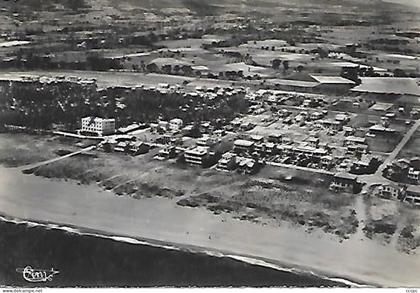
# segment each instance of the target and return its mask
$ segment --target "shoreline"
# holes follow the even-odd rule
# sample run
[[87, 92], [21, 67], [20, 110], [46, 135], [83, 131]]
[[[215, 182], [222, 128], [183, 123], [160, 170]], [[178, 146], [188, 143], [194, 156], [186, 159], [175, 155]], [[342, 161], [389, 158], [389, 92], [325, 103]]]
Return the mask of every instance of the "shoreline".
[[280, 261], [262, 258], [255, 256], [239, 254], [235, 254], [235, 252], [214, 250], [210, 247], [201, 247], [192, 245], [159, 241], [159, 240], [143, 238], [139, 236], [137, 237], [121, 235], [114, 235], [102, 230], [98, 230], [57, 223], [51, 223], [39, 220], [29, 219], [17, 219], [8, 215], [0, 214], [0, 221], [8, 223], [12, 223], [18, 225], [25, 225], [29, 227], [39, 226], [49, 230], [58, 230], [72, 234], [82, 236], [88, 236], [136, 245], [141, 245], [170, 250], [177, 250], [191, 253], [204, 254], [208, 256], [222, 258], [228, 258], [254, 265], [289, 273], [314, 276], [323, 280], [340, 283], [346, 286], [361, 288], [367, 288], [378, 287], [378, 284], [366, 284], [358, 280], [351, 280], [335, 275], [329, 275], [327, 272], [313, 271], [309, 269], [304, 269], [300, 266], [296, 267], [290, 264], [281, 263]]
[[[0, 188], [0, 199], [1, 213], [19, 219], [42, 219], [33, 222], [54, 223], [62, 223], [64, 227], [78, 227], [119, 239], [133, 239], [159, 245], [171, 244], [197, 253], [210, 251], [216, 253], [224, 252], [223, 256], [241, 257], [243, 261], [249, 258], [285, 269], [293, 269], [298, 272], [306, 271], [336, 279], [352, 280], [356, 283], [378, 286], [405, 287], [418, 285], [418, 279], [409, 273], [417, 270], [420, 265], [417, 255], [411, 256], [404, 255], [372, 241], [349, 240], [341, 244], [335, 239], [322, 238], [319, 233], [306, 233], [297, 228], [281, 226], [264, 226], [232, 219], [222, 222], [219, 216], [215, 216], [206, 210], [177, 207], [173, 200], [157, 198], [139, 200], [117, 196], [112, 193], [99, 190], [96, 186], [81, 186], [73, 182], [49, 180], [32, 175], [21, 174], [16, 169], [0, 167], [0, 181], [4, 181]], [[401, 266], [401, 270], [377, 272], [390, 265]], [[212, 239], [206, 239], [211, 233]], [[374, 261], [368, 261], [369, 255]], [[26, 186], [28, 190], [20, 190]], [[195, 223], [202, 223], [201, 227]]]

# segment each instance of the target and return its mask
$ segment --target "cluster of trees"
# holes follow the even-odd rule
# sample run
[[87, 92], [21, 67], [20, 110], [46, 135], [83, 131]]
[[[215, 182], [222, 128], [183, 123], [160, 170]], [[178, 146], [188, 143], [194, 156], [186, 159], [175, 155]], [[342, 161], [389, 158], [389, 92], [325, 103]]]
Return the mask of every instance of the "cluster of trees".
[[289, 69], [289, 61], [287, 60], [281, 61], [283, 60], [278, 59], [274, 59], [273, 61], [272, 59], [271, 65], [272, 63], [272, 68], [276, 70], [279, 70], [282, 64], [283, 67], [283, 70], [286, 71]]
[[91, 84], [83, 84], [68, 82], [47, 83], [43, 84], [39, 82], [17, 82], [9, 84], [5, 84], [0, 85], [2, 89], [2, 95], [0, 99], [0, 125], [8, 124], [24, 126], [36, 129], [44, 129], [49, 128], [54, 124], [64, 124], [68, 128], [73, 129], [77, 127], [81, 117], [98, 112], [96, 100], [97, 96], [96, 86]]
[[210, 100], [206, 98], [178, 93], [163, 93], [153, 90], [137, 89], [109, 88], [103, 96], [99, 95], [95, 84], [87, 84], [63, 81], [50, 83], [26, 82], [5, 83], [0, 85], [0, 89], [3, 93], [0, 100], [0, 125], [10, 124], [24, 126], [36, 129], [48, 129], [55, 125], [63, 125], [66, 129], [74, 130], [80, 127], [80, 118], [90, 115], [103, 117], [116, 118], [118, 123], [122, 125], [140, 121], [145, 122], [155, 121], [160, 118], [167, 120], [174, 118], [181, 118], [187, 123], [198, 121], [211, 121], [216, 123], [227, 122], [234, 118], [237, 113], [247, 113], [249, 105], [244, 98], [244, 94], [238, 94]]
[[[210, 100], [204, 97], [188, 95], [174, 92], [170, 93], [163, 93], [156, 91], [141, 89], [131, 90], [127, 91], [122, 89], [108, 89], [106, 96], [109, 105], [103, 108], [104, 114], [107, 115], [117, 112], [119, 119], [124, 119], [126, 123], [137, 121], [149, 122], [155, 121], [159, 118], [166, 120], [177, 118], [181, 118], [185, 123], [189, 123], [197, 121], [210, 121], [215, 123], [220, 120], [229, 121], [234, 118], [237, 113], [246, 113], [249, 106], [242, 93]], [[123, 101], [126, 107], [118, 111], [113, 105], [117, 101]]]

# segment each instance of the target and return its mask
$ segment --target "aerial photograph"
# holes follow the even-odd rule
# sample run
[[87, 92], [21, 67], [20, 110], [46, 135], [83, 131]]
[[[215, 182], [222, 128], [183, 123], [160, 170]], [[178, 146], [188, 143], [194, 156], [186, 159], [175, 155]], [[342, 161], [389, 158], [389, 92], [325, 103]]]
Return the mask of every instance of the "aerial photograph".
[[414, 293], [420, 286], [420, 0], [0, 0], [0, 290], [13, 293], [18, 288], [244, 288], [412, 288], [400, 292]]

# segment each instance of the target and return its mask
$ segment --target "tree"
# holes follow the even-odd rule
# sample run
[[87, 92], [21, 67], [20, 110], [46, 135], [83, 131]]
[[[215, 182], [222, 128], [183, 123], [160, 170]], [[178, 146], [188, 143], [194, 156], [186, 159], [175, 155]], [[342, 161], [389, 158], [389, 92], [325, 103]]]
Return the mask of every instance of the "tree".
[[283, 65], [284, 71], [287, 71], [289, 68], [289, 62], [290, 61], [287, 60], [283, 61]]
[[276, 59], [272, 60], [272, 68], [278, 70], [282, 62], [280, 59]]
[[407, 77], [407, 75], [404, 70], [398, 68], [393, 71], [395, 77]]
[[191, 130], [189, 131], [188, 136], [194, 138], [198, 138], [202, 137], [202, 132], [201, 134], [200, 126], [198, 122], [195, 122]]
[[158, 66], [154, 63], [151, 63], [146, 66], [146, 70], [149, 72], [158, 72], [159, 70]]

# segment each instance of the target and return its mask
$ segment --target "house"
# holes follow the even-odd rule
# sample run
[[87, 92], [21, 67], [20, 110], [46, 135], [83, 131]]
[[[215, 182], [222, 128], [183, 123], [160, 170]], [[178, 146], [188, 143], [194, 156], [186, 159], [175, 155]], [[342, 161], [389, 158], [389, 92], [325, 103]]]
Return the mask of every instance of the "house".
[[211, 137], [207, 135], [205, 135], [200, 138], [198, 138], [196, 142], [197, 146], [208, 147], [212, 146], [216, 144], [220, 141], [220, 139]]
[[266, 144], [265, 142], [265, 147], [264, 152], [265, 150], [265, 155], [272, 156], [272, 155], [276, 155], [277, 153], [277, 151], [276, 144], [275, 144], [271, 142], [267, 142]]
[[174, 118], [169, 121], [169, 129], [175, 131], [177, 131], [181, 129], [183, 125], [183, 120], [178, 118]]
[[245, 158], [241, 158], [238, 163], [238, 169], [237, 169], [239, 173], [248, 174], [255, 174], [258, 170], [258, 166], [257, 162], [253, 159]]
[[158, 128], [159, 128], [159, 124], [157, 123], [150, 123], [150, 130], [153, 134], [153, 132], [157, 132]]
[[320, 164], [321, 168], [329, 170], [332, 167], [333, 163], [333, 157], [329, 155], [324, 155], [326, 156], [322, 156], [320, 160]]
[[150, 145], [146, 143], [142, 142], [133, 142], [129, 144], [128, 149], [128, 153], [129, 153], [136, 156], [137, 155], [144, 154], [148, 153], [150, 149]]
[[412, 167], [410, 167], [408, 171], [408, 176], [407, 174], [408, 179], [414, 182], [415, 183], [419, 183], [420, 171], [418, 170], [416, 170]]
[[194, 165], [198, 165], [202, 166], [206, 157], [209, 155], [209, 148], [207, 147], [197, 146], [193, 148], [185, 151], [185, 155], [184, 153], [186, 163]]
[[310, 115], [310, 120], [318, 120], [322, 119], [325, 115], [323, 113], [315, 111], [316, 112], [312, 112]]
[[375, 172], [379, 164], [379, 162], [378, 158], [363, 154], [359, 161], [358, 160], [353, 162], [351, 167], [351, 171], [350, 172], [354, 174], [370, 174]]
[[413, 204], [417, 206], [420, 206], [420, 186], [410, 185], [409, 185], [406, 190], [406, 192], [405, 201]]
[[158, 127], [163, 130], [166, 131], [170, 130], [170, 123], [167, 121], [159, 121], [158, 123]]
[[240, 129], [243, 131], [248, 131], [253, 129], [253, 128], [257, 125], [249, 122], [245, 122], [240, 124]]
[[88, 116], [90, 117], [86, 117], [82, 118], [81, 122], [82, 126], [79, 132], [82, 132], [95, 134], [99, 136], [107, 135], [115, 133], [115, 119], [106, 119], [98, 117]]
[[355, 145], [366, 145], [366, 138], [354, 136], [348, 136], [345, 138], [344, 145], [344, 146]]
[[250, 137], [249, 137], [251, 141], [254, 141], [256, 143], [262, 143], [264, 141], [264, 137], [259, 135], [250, 135]]
[[234, 141], [234, 152], [239, 154], [244, 153], [252, 153], [252, 152], [254, 149], [255, 143], [252, 141], [240, 139]]
[[357, 176], [347, 173], [338, 173], [334, 174], [333, 179], [330, 185], [330, 190], [339, 191], [351, 192], [356, 193], [357, 190], [360, 185], [357, 180]]
[[177, 154], [176, 147], [172, 146], [170, 146], [160, 150], [158, 154], [154, 156], [154, 159], [161, 160], [159, 161], [175, 158]]
[[228, 153], [223, 154], [221, 159], [218, 162], [216, 169], [222, 171], [230, 171], [236, 169], [237, 165], [237, 158], [236, 154], [230, 152], [226, 152]]
[[335, 117], [335, 120], [338, 121], [344, 125], [345, 124], [350, 120], [350, 117], [348, 115], [340, 113], [341, 114], [337, 114]]
[[373, 134], [393, 134], [397, 131], [396, 130], [391, 128], [385, 127], [381, 125], [374, 125], [369, 128], [369, 132]]
[[378, 195], [381, 197], [389, 199], [395, 198], [393, 199], [400, 199], [400, 198], [403, 193], [404, 189], [401, 187], [395, 184], [389, 183], [391, 184], [385, 184], [381, 185], [378, 189]]
[[350, 136], [354, 135], [355, 131], [356, 130], [352, 127], [348, 126], [343, 126], [344, 135], [346, 136]]
[[342, 122], [335, 120], [330, 119], [327, 119], [323, 120], [319, 120], [319, 123], [326, 127], [330, 128], [330, 129], [338, 131], [342, 130], [343, 126]]
[[128, 151], [129, 142], [124, 141], [120, 141], [119, 143], [118, 141], [114, 147], [114, 151], [120, 152], [124, 152]]
[[311, 137], [308, 139], [308, 143], [310, 147], [317, 148], [319, 145], [320, 140], [319, 138]]
[[270, 134], [267, 139], [268, 142], [277, 143], [281, 143], [282, 139], [282, 135], [277, 133], [272, 133], [274, 134]]
[[365, 154], [369, 152], [369, 146], [364, 144], [351, 144], [346, 147], [347, 150], [347, 154], [351, 154], [357, 156], [359, 156]]

